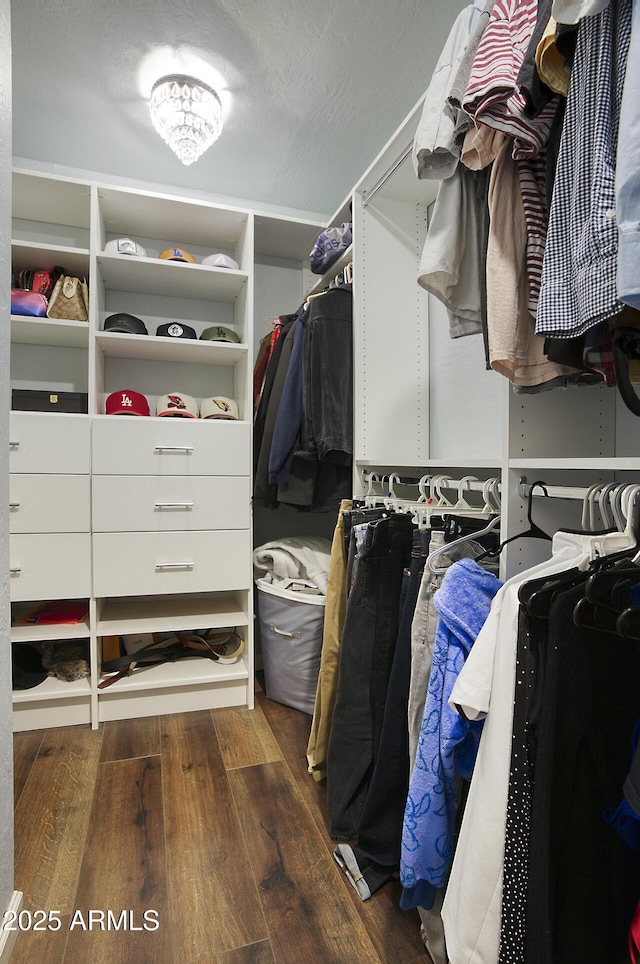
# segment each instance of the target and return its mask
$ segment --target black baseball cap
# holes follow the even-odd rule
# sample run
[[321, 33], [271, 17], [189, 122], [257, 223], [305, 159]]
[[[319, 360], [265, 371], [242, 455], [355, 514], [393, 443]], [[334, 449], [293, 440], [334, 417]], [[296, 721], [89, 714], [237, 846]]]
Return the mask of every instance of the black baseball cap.
[[104, 324], [104, 330], [108, 331], [142, 335], [148, 335], [147, 329], [143, 321], [135, 316], [124, 312], [120, 312], [111, 315], [106, 318]]
[[181, 323], [173, 322], [158, 326], [156, 332], [156, 336], [160, 336], [178, 338], [197, 339], [196, 331], [191, 327]]
[[48, 673], [43, 667], [41, 654], [35, 646], [27, 643], [15, 643], [11, 645], [12, 657], [12, 689], [21, 690], [32, 688], [40, 684], [48, 677]]

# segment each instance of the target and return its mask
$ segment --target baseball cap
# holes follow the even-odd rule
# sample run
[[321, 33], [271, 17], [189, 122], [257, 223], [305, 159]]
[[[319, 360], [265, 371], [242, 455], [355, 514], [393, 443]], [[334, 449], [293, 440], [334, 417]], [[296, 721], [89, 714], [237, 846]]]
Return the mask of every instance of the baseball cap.
[[234, 400], [223, 396], [215, 396], [203, 399], [200, 409], [200, 417], [204, 419], [212, 419], [210, 418], [233, 420], [239, 420], [238, 406]]
[[196, 401], [192, 396], [183, 393], [175, 392], [160, 396], [157, 403], [156, 412], [156, 416], [161, 417], [179, 417], [198, 418], [198, 405]]
[[130, 390], [126, 389], [111, 393], [106, 400], [105, 410], [107, 415], [117, 415], [150, 416], [149, 404], [146, 398], [143, 394]]
[[146, 251], [143, 246], [129, 238], [119, 239], [108, 241], [105, 246], [105, 253], [128, 255], [133, 256], [146, 257]]
[[141, 335], [148, 335], [147, 329], [143, 321], [135, 316], [124, 312], [118, 312], [107, 317], [104, 322], [104, 331], [120, 332]]
[[204, 265], [239, 270], [239, 265], [235, 260], [225, 254], [217, 253], [204, 257], [201, 263]]
[[184, 249], [179, 247], [173, 247], [165, 250], [158, 255], [159, 259], [192, 263], [197, 263], [196, 258]]
[[48, 677], [48, 672], [44, 669], [41, 654], [34, 644], [23, 643], [15, 643], [11, 645], [12, 659], [12, 689], [21, 690], [32, 688], [40, 684]]
[[195, 331], [192, 327], [178, 323], [168, 323], [158, 326], [156, 332], [156, 336], [161, 336], [165, 337], [178, 338], [197, 339], [197, 335]]
[[213, 326], [204, 330], [200, 336], [200, 340], [206, 340], [219, 341], [233, 343], [240, 343], [240, 337], [236, 332], [229, 328], [221, 326]]

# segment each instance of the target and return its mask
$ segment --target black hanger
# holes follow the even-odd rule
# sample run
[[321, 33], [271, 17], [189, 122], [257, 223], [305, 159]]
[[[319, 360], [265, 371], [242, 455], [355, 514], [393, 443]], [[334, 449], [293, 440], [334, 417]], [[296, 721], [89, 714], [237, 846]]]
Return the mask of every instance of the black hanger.
[[546, 497], [548, 494], [544, 482], [540, 481], [532, 482], [528, 495], [527, 516], [530, 528], [503, 541], [496, 549], [488, 550], [476, 557], [476, 562], [488, 557], [493, 558], [499, 555], [504, 547], [508, 544], [516, 540], [524, 538], [531, 538], [552, 541], [552, 537], [545, 532], [533, 522], [532, 515], [532, 505], [533, 493], [536, 487], [541, 487]]
[[632, 606], [622, 612], [618, 617], [616, 624], [617, 631], [622, 637], [636, 641], [640, 641], [640, 609], [636, 606]]
[[519, 587], [518, 596], [519, 603], [527, 612], [530, 617], [545, 619], [549, 618], [551, 605], [558, 593], [572, 588], [585, 582], [589, 574], [574, 567], [563, 572], [530, 580], [524, 583]]
[[616, 612], [594, 604], [586, 596], [578, 601], [573, 612], [573, 621], [576, 626], [583, 628], [595, 630], [619, 637], [620, 635], [617, 628], [617, 621], [620, 616]]

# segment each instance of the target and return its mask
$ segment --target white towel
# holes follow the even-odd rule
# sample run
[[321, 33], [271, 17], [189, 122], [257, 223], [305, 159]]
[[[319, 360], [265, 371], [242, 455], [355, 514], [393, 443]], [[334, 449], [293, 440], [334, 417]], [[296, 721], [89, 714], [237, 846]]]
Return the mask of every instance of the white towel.
[[267, 543], [255, 549], [253, 553], [254, 570], [256, 577], [260, 576], [271, 583], [284, 587], [294, 580], [304, 580], [318, 587], [321, 594], [326, 595], [331, 549], [330, 540], [319, 537], [308, 536], [304, 537], [287, 537]]

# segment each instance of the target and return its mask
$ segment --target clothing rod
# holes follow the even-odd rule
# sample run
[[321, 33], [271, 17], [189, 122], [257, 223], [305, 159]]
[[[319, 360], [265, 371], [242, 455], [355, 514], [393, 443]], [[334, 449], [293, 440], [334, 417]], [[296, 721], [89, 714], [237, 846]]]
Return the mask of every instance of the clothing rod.
[[[548, 485], [544, 482], [538, 484], [533, 494], [534, 497], [540, 497], [544, 498], [545, 494], [541, 487], [543, 484], [549, 497], [560, 499], [584, 501], [588, 493], [589, 489], [585, 487], [569, 487], [552, 485]], [[518, 489], [520, 497], [524, 500], [527, 500], [532, 489], [532, 485], [521, 479]]]
[[[421, 483], [421, 478], [416, 478], [399, 476], [395, 473], [387, 474], [369, 473], [365, 469], [362, 473], [362, 481], [365, 483], [371, 482], [381, 484], [385, 481], [389, 482], [391, 476], [394, 485], [413, 485], [417, 486]], [[441, 489], [459, 489], [461, 480], [449, 479], [441, 477], [442, 481], [438, 483]], [[465, 490], [469, 490], [482, 492], [487, 480], [465, 481]], [[438, 478], [437, 474], [425, 477], [428, 479]]]
[[370, 191], [365, 193], [362, 203], [362, 207], [367, 207], [370, 201], [386, 182], [395, 172], [407, 158], [411, 153], [413, 146], [412, 141], [388, 170], [381, 177]]

